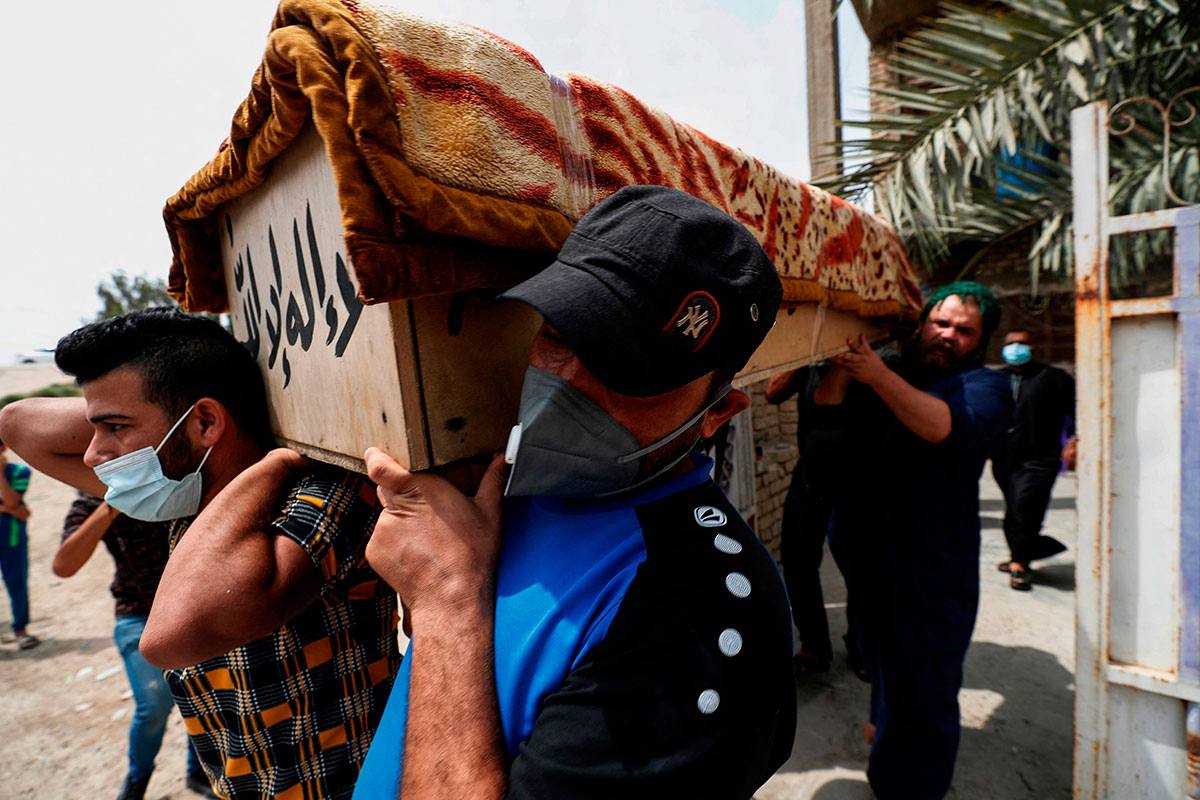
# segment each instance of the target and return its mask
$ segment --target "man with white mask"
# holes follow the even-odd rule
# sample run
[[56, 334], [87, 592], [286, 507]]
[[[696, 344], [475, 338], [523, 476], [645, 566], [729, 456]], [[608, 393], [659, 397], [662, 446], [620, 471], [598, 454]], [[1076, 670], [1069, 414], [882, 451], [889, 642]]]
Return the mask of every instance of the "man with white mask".
[[1063, 464], [1073, 469], [1076, 444], [1074, 436], [1075, 381], [1067, 372], [1036, 360], [1032, 336], [1029, 331], [1014, 328], [1006, 334], [1001, 355], [1007, 365], [1002, 371], [1010, 384], [1014, 406], [1012, 424], [996, 443], [991, 455], [993, 475], [1005, 498], [1004, 533], [1011, 557], [998, 565], [1000, 571], [1009, 573], [1010, 588], [1020, 591], [1031, 591], [1031, 563], [1035, 560], [1048, 558], [1065, 550], [1066, 546], [1055, 538], [1040, 533], [1055, 481]]
[[338, 469], [311, 465], [292, 451], [272, 448], [262, 378], [251, 355], [214, 321], [160, 307], [86, 325], [59, 341], [55, 361], [81, 384], [82, 399], [34, 399], [11, 404], [0, 412], [0, 434], [31, 466], [106, 501], [109, 506], [137, 520], [172, 520], [168, 533], [170, 552], [139, 646], [145, 659], [163, 669], [193, 744], [212, 785], [222, 797], [348, 797], [398, 667], [395, 595], [366, 564], [363, 550], [379, 512], [372, 485], [360, 476]]
[[531, 348], [518, 419], [506, 456], [495, 458], [472, 499], [434, 475], [410, 473], [377, 448], [365, 455], [385, 508], [367, 549], [368, 560], [405, 600], [413, 638], [356, 788], [355, 798], [748, 798], [790, 756], [796, 714], [789, 612], [781, 580], [771, 558], [710, 478], [711, 462], [692, 447], [749, 404], [748, 396], [728, 384], [772, 327], [783, 291], [773, 265], [745, 226], [703, 201], [664, 187], [640, 186], [618, 190], [579, 221], [553, 264], [501, 297], [533, 305], [546, 319]]

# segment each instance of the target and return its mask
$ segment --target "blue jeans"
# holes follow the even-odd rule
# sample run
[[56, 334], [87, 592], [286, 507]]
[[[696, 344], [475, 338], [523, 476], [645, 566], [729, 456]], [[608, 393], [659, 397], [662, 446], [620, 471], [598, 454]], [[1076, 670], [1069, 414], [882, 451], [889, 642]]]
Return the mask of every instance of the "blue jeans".
[[[114, 640], [123, 660], [135, 703], [135, 711], [129, 733], [129, 774], [135, 779], [145, 777], [153, 771], [155, 758], [160, 748], [168, 717], [174, 705], [171, 694], [160, 669], [148, 663], [140, 654], [138, 645], [147, 620], [144, 616], [117, 618], [114, 629]], [[187, 762], [188, 773], [203, 769], [189, 740]]]
[[[14, 631], [24, 631], [29, 620], [28, 581], [28, 558], [26, 534], [22, 531], [15, 547], [7, 544], [0, 545], [0, 574], [10, 599], [12, 618], [12, 627]], [[0, 515], [7, 519], [7, 515]]]

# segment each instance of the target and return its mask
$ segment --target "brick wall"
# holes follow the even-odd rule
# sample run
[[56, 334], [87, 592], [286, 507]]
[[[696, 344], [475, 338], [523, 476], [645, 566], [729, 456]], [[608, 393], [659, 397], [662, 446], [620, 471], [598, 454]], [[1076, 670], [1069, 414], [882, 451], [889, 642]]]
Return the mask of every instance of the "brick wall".
[[795, 397], [779, 405], [768, 404], [765, 399], [765, 380], [745, 388], [751, 397], [751, 410], [755, 440], [756, 532], [778, 563], [784, 499], [790, 484], [792, 472], [799, 454], [797, 444], [797, 407]]

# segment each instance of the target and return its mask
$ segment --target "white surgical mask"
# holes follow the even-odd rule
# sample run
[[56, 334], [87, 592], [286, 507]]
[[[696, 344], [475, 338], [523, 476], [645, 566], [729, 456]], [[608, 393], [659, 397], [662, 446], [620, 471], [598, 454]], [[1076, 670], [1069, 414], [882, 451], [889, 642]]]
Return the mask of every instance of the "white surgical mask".
[[134, 519], [145, 521], [164, 521], [197, 514], [201, 496], [201, 481], [200, 472], [212, 448], [208, 449], [196, 470], [179, 480], [169, 479], [163, 473], [158, 452], [195, 407], [194, 403], [172, 427], [157, 447], [145, 447], [111, 460], [94, 468], [95, 474], [108, 488], [104, 500], [109, 506]]
[[1030, 361], [1032, 357], [1032, 350], [1031, 346], [1025, 343], [1013, 342], [1006, 345], [1002, 348], [1002, 358], [1009, 364], [1013, 366], [1020, 366]]

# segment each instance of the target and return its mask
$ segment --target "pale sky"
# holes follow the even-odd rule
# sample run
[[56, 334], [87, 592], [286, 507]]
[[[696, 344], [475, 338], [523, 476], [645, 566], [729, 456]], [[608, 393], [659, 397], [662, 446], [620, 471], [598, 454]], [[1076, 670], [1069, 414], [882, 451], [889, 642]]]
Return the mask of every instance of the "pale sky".
[[[0, 366], [12, 363], [17, 354], [54, 346], [58, 338], [99, 312], [96, 285], [116, 270], [166, 278], [171, 253], [161, 215], [163, 202], [205, 163], [228, 132], [230, 117], [246, 94], [264, 47], [277, 0], [133, 0], [115, 4], [69, 0], [50, 6], [25, 2], [6, 5], [7, 38], [0, 54], [5, 83], [0, 170], [0, 227], [6, 252], [0, 296]], [[809, 177], [806, 131], [803, 0], [399, 0], [390, 4], [411, 13], [474, 24], [523, 46], [552, 73], [575, 72], [613, 83], [720, 141], [739, 147], [801, 180]], [[866, 43], [848, 2], [843, 4], [841, 27], [843, 103], [847, 117], [865, 102]]]

